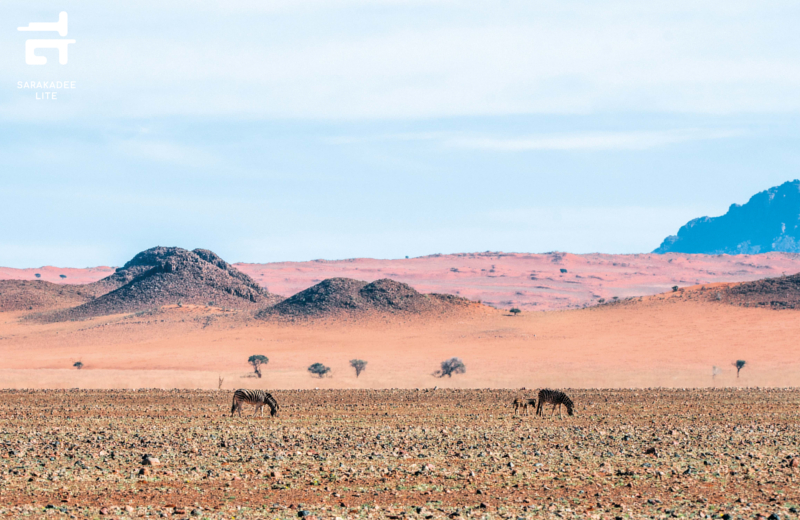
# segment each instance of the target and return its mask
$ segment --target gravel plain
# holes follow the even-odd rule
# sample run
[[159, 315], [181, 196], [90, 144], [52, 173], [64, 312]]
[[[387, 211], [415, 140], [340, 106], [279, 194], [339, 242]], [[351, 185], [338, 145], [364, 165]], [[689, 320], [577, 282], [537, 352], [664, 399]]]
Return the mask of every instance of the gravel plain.
[[534, 390], [427, 390], [306, 390], [273, 392], [281, 407], [279, 417], [229, 417], [232, 391], [154, 390], [72, 390], [0, 391], [0, 517], [13, 518], [430, 518], [796, 518], [800, 505], [800, 411], [800, 389], [661, 390], [566, 390], [577, 404], [576, 416], [515, 416], [510, 405], [516, 396], [536, 397]]

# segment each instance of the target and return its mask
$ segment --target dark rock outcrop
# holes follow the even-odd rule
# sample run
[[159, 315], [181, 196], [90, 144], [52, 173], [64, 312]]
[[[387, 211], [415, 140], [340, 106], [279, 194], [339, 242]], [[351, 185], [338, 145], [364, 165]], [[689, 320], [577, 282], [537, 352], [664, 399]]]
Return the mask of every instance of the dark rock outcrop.
[[314, 317], [344, 315], [367, 315], [375, 313], [410, 314], [443, 313], [475, 304], [469, 300], [452, 295], [422, 294], [406, 284], [389, 279], [383, 279], [368, 283], [364, 281], [345, 278], [332, 278], [323, 281], [259, 313], [257, 317], [264, 318], [279, 316], [301, 317], [299, 316]]
[[667, 237], [654, 252], [660, 254], [673, 252], [678, 253], [713, 254], [753, 254], [774, 251], [799, 253], [800, 249], [800, 181], [795, 180], [756, 194], [745, 205], [733, 204], [725, 215], [718, 217], [703, 217], [690, 221], [679, 230], [677, 235]]
[[88, 286], [98, 286], [98, 293], [105, 289], [114, 289], [91, 301], [77, 307], [56, 314], [51, 317], [56, 320], [72, 319], [140, 311], [164, 305], [181, 303], [206, 305], [212, 302], [217, 306], [255, 309], [275, 304], [282, 298], [267, 291], [249, 277], [231, 266], [211, 251], [200, 249], [192, 251], [174, 247], [154, 247], [138, 254], [112, 275]]
[[712, 300], [718, 300], [729, 304], [752, 307], [760, 307], [776, 309], [795, 309], [800, 308], [800, 273], [795, 275], [764, 279], [732, 285], [721, 291], [710, 290], [706, 292]]

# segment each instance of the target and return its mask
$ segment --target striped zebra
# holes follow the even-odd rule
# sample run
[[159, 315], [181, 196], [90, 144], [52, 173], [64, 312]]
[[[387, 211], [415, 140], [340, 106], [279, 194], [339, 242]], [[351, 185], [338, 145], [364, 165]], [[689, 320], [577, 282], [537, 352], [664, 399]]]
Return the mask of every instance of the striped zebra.
[[263, 405], [269, 405], [271, 416], [276, 416], [279, 409], [279, 405], [273, 396], [268, 392], [261, 390], [239, 389], [234, 392], [233, 398], [233, 402], [231, 410], [231, 417], [238, 410], [240, 418], [243, 403], [251, 404], [255, 406], [254, 416], [260, 411], [263, 417]]
[[514, 414], [517, 415], [521, 408], [521, 414], [528, 415], [528, 407], [536, 407], [536, 399], [515, 398], [512, 404], [514, 408]]
[[539, 403], [537, 408], [536, 415], [542, 415], [544, 404], [553, 404], [553, 415], [555, 412], [556, 407], [558, 407], [560, 417], [563, 417], [561, 406], [563, 405], [566, 407], [569, 417], [574, 415], [573, 411], [574, 405], [571, 399], [567, 395], [560, 391], [546, 389], [542, 389], [538, 395]]

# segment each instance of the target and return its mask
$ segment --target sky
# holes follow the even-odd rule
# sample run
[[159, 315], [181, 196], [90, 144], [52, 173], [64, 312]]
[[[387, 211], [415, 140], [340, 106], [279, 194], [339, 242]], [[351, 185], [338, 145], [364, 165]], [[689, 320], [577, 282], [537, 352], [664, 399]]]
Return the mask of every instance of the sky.
[[[800, 3], [788, 1], [551, 1], [259, 0], [193, 1], [3, 0], [0, 13], [0, 265], [13, 267], [121, 265], [141, 250], [158, 245], [211, 249], [232, 263], [365, 257], [388, 258], [474, 251], [642, 253], [651, 251], [693, 217], [722, 215], [732, 203], [744, 203], [755, 193], [800, 176]], [[60, 65], [56, 49], [39, 50], [47, 65], [26, 65], [26, 39], [63, 39], [58, 33], [20, 32], [32, 22], [56, 22], [61, 11], [68, 12], [68, 63]], [[74, 81], [76, 89], [18, 88], [20, 83]], [[36, 100], [38, 95], [55, 90], [58, 100]]]

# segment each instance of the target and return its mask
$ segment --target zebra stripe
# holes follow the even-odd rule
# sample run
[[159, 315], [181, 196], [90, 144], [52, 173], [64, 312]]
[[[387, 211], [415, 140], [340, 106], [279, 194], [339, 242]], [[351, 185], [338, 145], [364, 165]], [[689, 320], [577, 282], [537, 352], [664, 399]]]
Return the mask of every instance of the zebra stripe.
[[231, 417], [237, 410], [241, 418], [241, 411], [243, 403], [254, 405], [255, 409], [253, 416], [260, 411], [263, 417], [263, 406], [266, 405], [270, 407], [270, 412], [271, 416], [277, 415], [279, 409], [279, 405], [273, 396], [268, 392], [261, 390], [239, 389], [234, 392], [231, 413]]
[[560, 416], [561, 414], [561, 406], [564, 405], [567, 409], [568, 415], [572, 417], [574, 405], [571, 399], [567, 395], [560, 391], [546, 389], [542, 389], [538, 395], [539, 403], [537, 408], [536, 415], [542, 415], [544, 404], [553, 404], [553, 413], [555, 412], [555, 408], [558, 407]]

